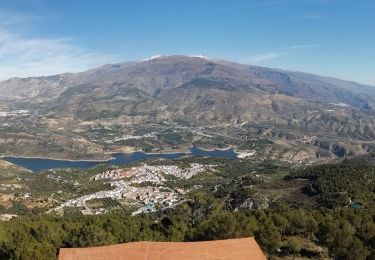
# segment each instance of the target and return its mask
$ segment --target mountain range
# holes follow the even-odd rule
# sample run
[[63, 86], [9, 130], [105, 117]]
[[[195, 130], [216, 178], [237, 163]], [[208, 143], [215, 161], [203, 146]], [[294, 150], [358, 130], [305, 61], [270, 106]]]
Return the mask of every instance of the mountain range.
[[181, 149], [194, 145], [210, 148], [234, 147], [240, 151], [254, 150], [261, 158], [277, 158], [290, 161], [311, 160], [366, 153], [374, 151], [375, 126], [374, 115], [375, 87], [337, 79], [304, 73], [246, 65], [203, 57], [173, 56], [161, 56], [142, 61], [107, 65], [81, 73], [68, 73], [46, 77], [14, 78], [0, 83], [0, 141], [0, 153], [29, 156], [49, 156], [65, 158], [104, 158], [109, 153], [120, 151], [141, 150], [149, 151]]

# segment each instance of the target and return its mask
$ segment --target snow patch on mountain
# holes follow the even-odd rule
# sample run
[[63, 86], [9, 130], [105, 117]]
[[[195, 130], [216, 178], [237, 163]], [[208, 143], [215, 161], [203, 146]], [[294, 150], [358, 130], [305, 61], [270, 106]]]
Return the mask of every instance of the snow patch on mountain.
[[198, 58], [206, 59], [207, 60], [213, 61], [217, 60], [211, 57], [206, 56], [198, 54], [192, 54], [194, 55], [189, 55], [189, 57]]
[[149, 61], [163, 57], [163, 55], [159, 54], [152, 56], [147, 58], [143, 60], [142, 61], [142, 62], [147, 61]]

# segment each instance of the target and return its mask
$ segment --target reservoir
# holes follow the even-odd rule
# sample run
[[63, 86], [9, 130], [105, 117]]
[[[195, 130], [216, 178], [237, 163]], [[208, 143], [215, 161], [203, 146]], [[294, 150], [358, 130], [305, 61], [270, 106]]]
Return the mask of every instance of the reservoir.
[[187, 155], [191, 155], [201, 157], [224, 158], [229, 159], [236, 158], [237, 154], [233, 149], [223, 150], [206, 150], [200, 149], [196, 147], [189, 148], [189, 152], [183, 153], [146, 153], [142, 152], [124, 153], [120, 153], [112, 154], [113, 159], [106, 161], [82, 161], [60, 160], [44, 158], [9, 157], [2, 157], [1, 159], [7, 161], [35, 172], [44, 170], [60, 168], [80, 168], [82, 169], [91, 168], [99, 164], [120, 165], [132, 163], [141, 160], [145, 159], [154, 158], [177, 159]]

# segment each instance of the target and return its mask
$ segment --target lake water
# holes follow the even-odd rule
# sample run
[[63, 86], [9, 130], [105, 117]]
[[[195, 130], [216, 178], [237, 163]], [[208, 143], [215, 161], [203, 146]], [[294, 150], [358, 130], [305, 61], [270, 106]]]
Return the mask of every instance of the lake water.
[[83, 168], [81, 169], [91, 168], [99, 164], [120, 165], [132, 163], [141, 160], [150, 158], [154, 158], [177, 159], [183, 156], [188, 155], [192, 155], [201, 157], [224, 158], [230, 159], [231, 158], [236, 158], [237, 154], [233, 149], [223, 150], [204, 150], [194, 147], [190, 149], [190, 152], [184, 153], [169, 153], [149, 154], [142, 152], [137, 152], [125, 154], [123, 153], [118, 153], [111, 155], [115, 158], [107, 161], [80, 161], [58, 160], [43, 158], [35, 158], [13, 157], [3, 157], [2, 159], [6, 161], [10, 162], [16, 165], [21, 166], [35, 172], [44, 170], [60, 168]]

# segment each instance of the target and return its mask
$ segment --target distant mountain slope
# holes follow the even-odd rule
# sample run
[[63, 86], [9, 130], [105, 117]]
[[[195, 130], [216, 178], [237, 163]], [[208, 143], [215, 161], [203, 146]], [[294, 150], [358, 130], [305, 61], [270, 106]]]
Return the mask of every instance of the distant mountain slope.
[[[59, 156], [59, 154], [112, 152], [124, 149], [167, 149], [198, 145], [213, 147], [235, 146], [243, 149], [258, 148], [266, 151], [267, 156], [271, 156], [269, 145], [273, 145], [272, 153], [279, 152], [282, 158], [298, 158], [356, 154], [375, 150], [375, 115], [374, 111], [375, 88], [351, 82], [303, 73], [278, 70], [198, 57], [166, 56], [143, 61], [109, 65], [80, 73], [22, 79], [16, 78], [0, 83], [0, 151], [35, 154], [41, 151]], [[248, 138], [259, 141], [253, 143], [247, 142]], [[22, 150], [25, 146], [29, 148], [27, 153]], [[284, 148], [275, 149], [276, 145]]]
[[16, 78], [0, 83], [0, 96], [48, 99], [60, 94], [67, 89], [79, 85], [88, 84], [100, 86], [105, 91], [110, 92], [113, 85], [122, 84], [135, 87], [152, 95], [157, 95], [168, 90], [190, 85], [222, 89], [230, 91], [242, 91], [252, 93], [284, 94], [312, 101], [320, 101], [334, 103], [343, 103], [360, 108], [366, 108], [373, 103], [375, 95], [375, 88], [351, 82], [308, 74], [239, 64], [223, 61], [213, 60], [197, 57], [173, 56], [165, 56], [141, 62], [133, 62], [120, 64], [108, 65], [82, 73], [72, 74], [64, 74], [47, 77], [37, 77], [24, 79]]

